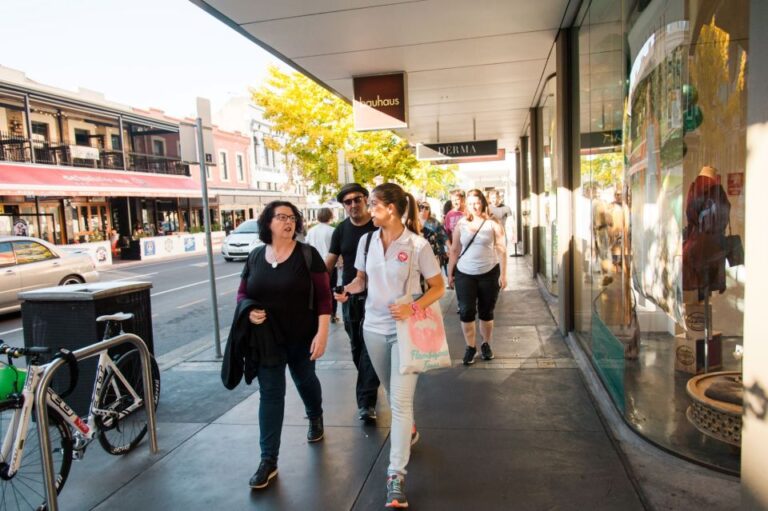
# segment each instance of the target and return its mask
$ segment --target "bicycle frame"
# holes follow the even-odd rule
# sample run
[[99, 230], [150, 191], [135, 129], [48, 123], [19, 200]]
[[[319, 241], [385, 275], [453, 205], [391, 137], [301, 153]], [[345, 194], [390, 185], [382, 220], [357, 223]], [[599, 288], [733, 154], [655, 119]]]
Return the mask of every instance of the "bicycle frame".
[[[107, 427], [114, 421], [122, 419], [143, 405], [143, 401], [137, 392], [128, 382], [106, 351], [102, 351], [99, 356], [88, 416], [85, 421], [51, 388], [47, 389], [46, 403], [53, 410], [71, 427], [76, 439], [81, 439], [84, 446], [91, 442], [98, 432], [96, 417], [100, 416]], [[0, 451], [0, 460], [9, 460], [7, 477], [13, 476], [19, 469], [28, 432], [32, 410], [35, 404], [35, 394], [46, 367], [32, 365], [27, 368], [27, 377], [21, 398], [22, 404], [19, 410], [15, 413], [6, 433]], [[120, 380], [133, 398], [133, 404], [115, 415], [115, 412], [96, 408], [96, 404], [107, 374], [108, 368]], [[119, 397], [120, 390], [116, 385], [114, 390]]]

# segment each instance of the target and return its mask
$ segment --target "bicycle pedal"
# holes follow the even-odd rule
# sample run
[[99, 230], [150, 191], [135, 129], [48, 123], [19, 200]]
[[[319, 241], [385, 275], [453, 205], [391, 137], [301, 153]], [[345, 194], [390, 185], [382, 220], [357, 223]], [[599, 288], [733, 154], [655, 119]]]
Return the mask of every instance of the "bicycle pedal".
[[73, 460], [76, 461], [80, 461], [84, 458], [85, 454], [85, 448], [78, 450], [74, 450], [73, 448], [72, 454]]

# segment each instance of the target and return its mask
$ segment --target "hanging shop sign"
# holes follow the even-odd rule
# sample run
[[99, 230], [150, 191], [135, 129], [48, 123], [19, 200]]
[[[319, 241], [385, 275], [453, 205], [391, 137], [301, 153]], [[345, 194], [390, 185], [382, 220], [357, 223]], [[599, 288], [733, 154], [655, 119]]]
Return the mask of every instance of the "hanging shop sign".
[[472, 158], [487, 156], [496, 156], [498, 153], [498, 145], [497, 140], [484, 140], [480, 141], [470, 141], [446, 143], [422, 144], [416, 145], [416, 155], [418, 160], [438, 160]]
[[407, 119], [407, 82], [405, 72], [391, 74], [353, 77], [353, 112], [355, 128], [358, 131], [368, 131], [406, 128], [408, 124]]

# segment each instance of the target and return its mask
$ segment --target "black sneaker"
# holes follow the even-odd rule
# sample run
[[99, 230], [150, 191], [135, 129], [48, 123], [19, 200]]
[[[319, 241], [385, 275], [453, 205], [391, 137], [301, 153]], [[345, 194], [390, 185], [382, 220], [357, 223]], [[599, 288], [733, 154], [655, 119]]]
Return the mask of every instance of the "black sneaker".
[[307, 435], [307, 440], [311, 443], [320, 441], [324, 436], [323, 418], [320, 415], [318, 418], [309, 418], [309, 427]]
[[262, 459], [256, 472], [250, 479], [249, 484], [252, 489], [262, 489], [267, 487], [271, 479], [277, 476], [278, 471], [276, 461], [269, 459]]
[[367, 407], [361, 407], [358, 412], [358, 418], [363, 421], [367, 423], [376, 422], [377, 416], [374, 406], [369, 406]]
[[405, 482], [404, 480], [404, 476], [400, 475], [390, 475], [387, 480], [387, 501], [384, 507], [393, 508], [408, 508], [408, 503], [404, 491]]
[[467, 346], [465, 352], [463, 359], [463, 364], [468, 366], [475, 363], [474, 359], [477, 351], [476, 347]]
[[486, 342], [481, 345], [481, 356], [483, 360], [491, 360], [495, 357], [493, 352], [489, 344]]

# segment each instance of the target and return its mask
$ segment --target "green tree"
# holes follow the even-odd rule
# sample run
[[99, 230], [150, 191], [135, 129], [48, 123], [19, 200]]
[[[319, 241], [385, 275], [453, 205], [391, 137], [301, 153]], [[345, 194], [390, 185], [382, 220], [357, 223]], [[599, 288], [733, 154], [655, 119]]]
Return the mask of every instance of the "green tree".
[[418, 161], [406, 142], [389, 131], [358, 132], [354, 130], [351, 106], [313, 81], [297, 72], [286, 73], [273, 66], [261, 87], [251, 91], [255, 103], [265, 109], [265, 120], [271, 121], [276, 136], [266, 140], [267, 146], [285, 156], [289, 185], [294, 185], [298, 174], [310, 183], [312, 191], [326, 197], [335, 193], [338, 188], [338, 151], [343, 150], [347, 160], [352, 166], [355, 181], [371, 186], [377, 176], [385, 182], [397, 182], [411, 189], [422, 189], [431, 196], [442, 196], [447, 188], [455, 181], [455, 166], [441, 167]]

